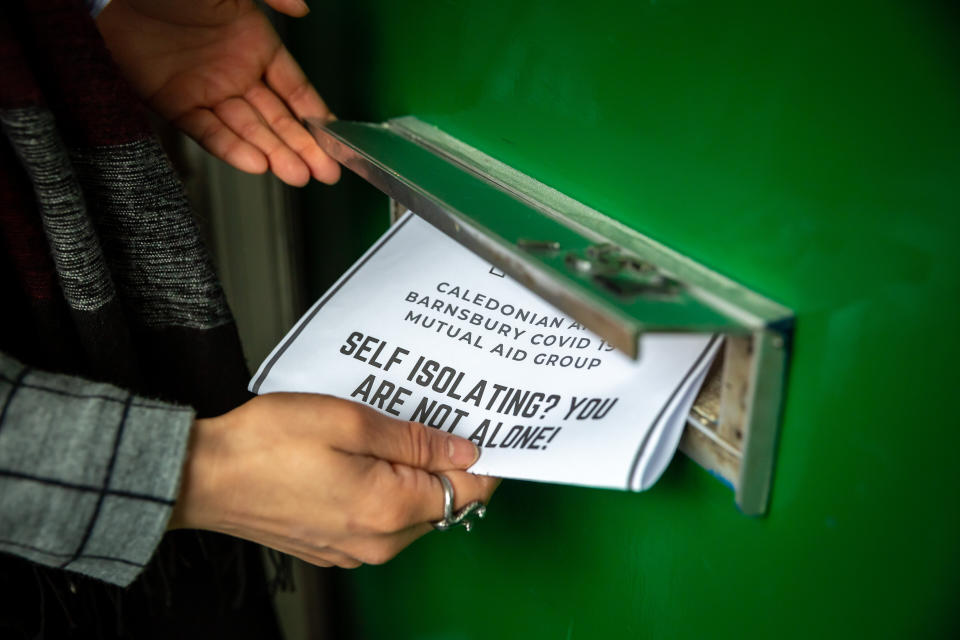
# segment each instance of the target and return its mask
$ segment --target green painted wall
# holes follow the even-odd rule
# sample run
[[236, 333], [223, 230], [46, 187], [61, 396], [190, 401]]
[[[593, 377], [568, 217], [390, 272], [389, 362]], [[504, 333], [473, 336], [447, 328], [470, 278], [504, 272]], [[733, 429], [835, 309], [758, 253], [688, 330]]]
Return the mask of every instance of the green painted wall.
[[[403, 2], [345, 0], [314, 5], [312, 16], [292, 27], [293, 48], [341, 118], [376, 120], [412, 113], [542, 181], [796, 309], [798, 322], [771, 509], [764, 519], [745, 518], [734, 508], [732, 492], [681, 455], [654, 489], [642, 495], [505, 481], [491, 505], [490, 516], [474, 533], [431, 534], [389, 564], [345, 573], [342, 588], [362, 637], [423, 639], [795, 636], [960, 637], [960, 474], [956, 463], [960, 439], [956, 394], [960, 339], [960, 13], [953, 2], [797, 2], [662, 0], [635, 3], [548, 1]], [[323, 197], [358, 203], [350, 213], [327, 211], [324, 220], [339, 218], [343, 262], [383, 226], [381, 201], [354, 183], [325, 193], [313, 188], [304, 195], [308, 208], [321, 207]], [[318, 290], [342, 264], [316, 259], [310, 268]], [[315, 255], [331, 244], [315, 211], [309, 214]]]

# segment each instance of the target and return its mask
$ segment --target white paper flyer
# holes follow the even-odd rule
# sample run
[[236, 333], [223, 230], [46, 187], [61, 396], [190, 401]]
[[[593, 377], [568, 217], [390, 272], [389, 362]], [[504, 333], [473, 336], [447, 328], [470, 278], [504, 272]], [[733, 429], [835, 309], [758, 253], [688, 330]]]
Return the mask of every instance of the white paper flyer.
[[249, 386], [254, 393], [285, 391], [325, 393], [364, 403], [394, 417], [417, 421], [474, 440], [482, 452], [471, 472], [501, 477], [634, 490], [648, 489], [662, 473], [678, 445], [688, 412], [721, 342], [720, 336], [697, 334], [655, 334], [642, 337], [640, 360], [630, 359], [418, 217], [408, 212], [303, 316], [260, 367]]

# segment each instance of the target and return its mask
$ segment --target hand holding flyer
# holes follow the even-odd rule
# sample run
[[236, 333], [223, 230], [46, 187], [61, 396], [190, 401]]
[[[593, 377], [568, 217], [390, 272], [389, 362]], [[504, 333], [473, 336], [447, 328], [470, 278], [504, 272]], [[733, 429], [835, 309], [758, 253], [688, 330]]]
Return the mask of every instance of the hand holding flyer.
[[407, 213], [305, 314], [261, 366], [249, 387], [255, 393], [282, 391], [325, 393], [364, 403], [392, 416], [423, 423], [473, 440], [482, 452], [471, 472], [502, 477], [634, 490], [647, 489], [660, 476], [676, 449], [689, 410], [721, 341], [718, 336], [695, 334], [659, 334], [642, 337], [640, 361], [629, 358], [413, 214]]

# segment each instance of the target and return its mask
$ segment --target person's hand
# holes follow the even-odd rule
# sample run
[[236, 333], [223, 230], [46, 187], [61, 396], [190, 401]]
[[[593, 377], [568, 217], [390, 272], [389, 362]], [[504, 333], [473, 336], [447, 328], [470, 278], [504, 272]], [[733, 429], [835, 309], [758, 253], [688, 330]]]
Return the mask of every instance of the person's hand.
[[178, 499], [169, 528], [197, 528], [222, 532], [266, 545], [320, 566], [353, 567], [386, 562], [414, 540], [432, 529], [429, 523], [443, 518], [443, 488], [431, 471], [443, 471], [454, 486], [457, 509], [476, 499], [486, 503], [499, 480], [463, 472], [477, 459], [478, 451], [472, 442], [422, 425], [390, 418], [363, 405], [324, 395], [283, 393], [260, 396], [217, 418], [196, 421]]
[[[334, 118], [265, 17], [250, 0], [112, 0], [97, 19], [98, 27], [112, 55], [128, 79], [148, 105], [199, 142], [208, 151], [240, 170], [258, 174], [269, 170], [286, 183], [297, 186], [305, 185], [311, 177], [330, 184], [339, 180], [340, 166], [322, 151], [300, 123], [300, 118], [311, 117], [327, 120]], [[267, 0], [268, 4], [280, 12], [299, 18], [309, 12], [302, 0]]]

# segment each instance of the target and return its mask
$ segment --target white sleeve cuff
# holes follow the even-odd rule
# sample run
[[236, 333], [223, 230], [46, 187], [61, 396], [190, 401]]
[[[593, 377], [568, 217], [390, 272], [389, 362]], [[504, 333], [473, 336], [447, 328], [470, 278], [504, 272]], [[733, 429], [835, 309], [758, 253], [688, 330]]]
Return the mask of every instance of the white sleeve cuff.
[[110, 0], [85, 0], [88, 9], [91, 17], [96, 18], [103, 9], [109, 4]]

